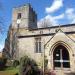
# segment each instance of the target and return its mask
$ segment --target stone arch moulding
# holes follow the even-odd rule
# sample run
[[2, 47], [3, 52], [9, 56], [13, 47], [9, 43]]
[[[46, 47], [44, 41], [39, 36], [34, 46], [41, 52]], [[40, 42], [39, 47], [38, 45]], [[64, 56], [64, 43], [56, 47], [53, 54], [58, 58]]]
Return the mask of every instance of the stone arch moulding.
[[68, 52], [73, 54], [73, 50], [72, 49], [68, 44], [63, 41], [59, 41], [55, 43], [51, 46], [51, 47], [49, 51], [49, 55], [52, 55], [53, 53], [55, 48], [59, 45], [61, 45], [65, 47], [68, 51]]

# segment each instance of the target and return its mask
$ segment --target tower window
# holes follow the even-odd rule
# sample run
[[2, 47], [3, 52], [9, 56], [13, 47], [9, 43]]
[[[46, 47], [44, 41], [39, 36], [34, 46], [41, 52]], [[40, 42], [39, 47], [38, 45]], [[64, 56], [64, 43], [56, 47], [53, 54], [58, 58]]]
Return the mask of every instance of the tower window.
[[35, 48], [36, 46], [35, 51], [37, 53], [41, 53], [41, 38], [35, 38]]
[[17, 19], [21, 19], [21, 13], [18, 13]]

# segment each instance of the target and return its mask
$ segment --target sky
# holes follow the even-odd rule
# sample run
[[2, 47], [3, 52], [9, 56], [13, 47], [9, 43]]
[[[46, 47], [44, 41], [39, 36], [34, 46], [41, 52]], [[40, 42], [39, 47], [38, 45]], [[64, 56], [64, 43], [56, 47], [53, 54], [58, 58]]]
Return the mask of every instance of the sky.
[[30, 3], [34, 10], [36, 11], [38, 19], [37, 24], [38, 22], [38, 27], [43, 27], [42, 23], [45, 21], [49, 27], [50, 26], [62, 25], [75, 23], [75, 0], [0, 0], [0, 23], [2, 22], [2, 24], [0, 24], [2, 28], [3, 28], [3, 32], [0, 33], [0, 51], [2, 51], [2, 49], [4, 46], [5, 38], [7, 37], [7, 33], [9, 26], [12, 22], [12, 9], [15, 7], [21, 6], [26, 4], [29, 3]]

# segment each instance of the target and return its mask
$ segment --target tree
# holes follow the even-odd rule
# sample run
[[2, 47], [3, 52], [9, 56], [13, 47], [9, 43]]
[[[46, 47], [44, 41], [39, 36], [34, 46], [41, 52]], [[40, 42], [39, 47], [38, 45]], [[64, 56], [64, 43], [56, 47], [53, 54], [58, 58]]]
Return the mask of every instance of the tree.
[[40, 75], [40, 72], [38, 67], [35, 61], [27, 56], [25, 56], [21, 58], [20, 63], [20, 74], [23, 75]]
[[14, 60], [13, 63], [14, 68], [15, 67], [19, 66], [19, 61], [18, 60]]
[[[0, 15], [0, 32], [1, 34], [4, 30], [4, 21], [2, 15], [1, 17], [1, 13]], [[3, 5], [1, 1], [0, 2], [0, 13], [3, 11]]]
[[45, 19], [41, 19], [38, 23], [38, 27], [41, 28], [49, 27], [53, 26], [53, 25], [50, 18], [43, 18]]

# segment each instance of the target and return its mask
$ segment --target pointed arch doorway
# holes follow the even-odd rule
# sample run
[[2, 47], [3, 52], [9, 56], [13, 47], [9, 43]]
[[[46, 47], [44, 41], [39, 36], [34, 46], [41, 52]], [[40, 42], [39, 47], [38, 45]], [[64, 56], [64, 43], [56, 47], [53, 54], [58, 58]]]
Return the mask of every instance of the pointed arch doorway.
[[58, 69], [63, 68], [70, 68], [70, 64], [69, 53], [67, 49], [62, 45], [59, 45], [54, 49], [53, 54], [53, 61], [54, 69], [60, 68]]

